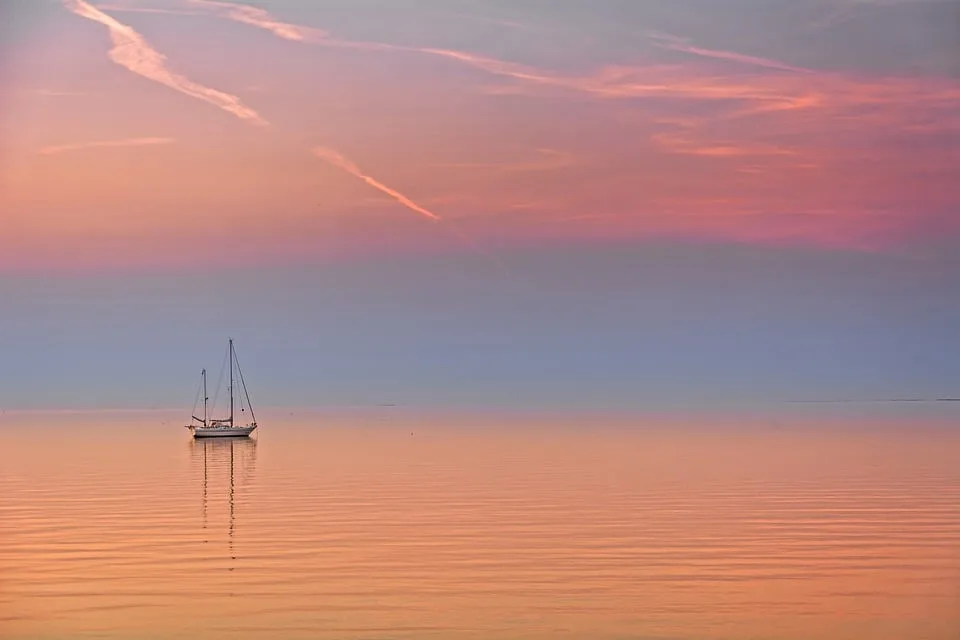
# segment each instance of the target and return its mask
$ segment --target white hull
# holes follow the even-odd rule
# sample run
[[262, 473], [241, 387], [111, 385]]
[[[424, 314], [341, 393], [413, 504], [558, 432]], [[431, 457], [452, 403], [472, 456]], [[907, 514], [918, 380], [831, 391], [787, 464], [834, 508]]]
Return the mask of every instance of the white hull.
[[[229, 392], [229, 417], [222, 419], [212, 419], [209, 412], [206, 368], [201, 371], [201, 385], [191, 413], [191, 423], [185, 426], [191, 431], [194, 438], [217, 438], [248, 437], [258, 426], [239, 364], [236, 359], [232, 337], [228, 342], [228, 352], [225, 360], [229, 360], [229, 382], [227, 388]], [[243, 393], [239, 396], [241, 413], [245, 411], [243, 401], [246, 400], [246, 406], [249, 412], [243, 416], [242, 420], [250, 420], [246, 425], [236, 425], [235, 406], [236, 395], [234, 391], [235, 381], [240, 381]], [[197, 406], [201, 398], [202, 391], [203, 409], [202, 418], [197, 416]], [[235, 379], [234, 372], [240, 375]]]
[[245, 437], [250, 435], [257, 427], [257, 425], [249, 425], [245, 426], [239, 426], [233, 427], [225, 426], [221, 427], [199, 426], [190, 428], [193, 433], [194, 438], [229, 437]]

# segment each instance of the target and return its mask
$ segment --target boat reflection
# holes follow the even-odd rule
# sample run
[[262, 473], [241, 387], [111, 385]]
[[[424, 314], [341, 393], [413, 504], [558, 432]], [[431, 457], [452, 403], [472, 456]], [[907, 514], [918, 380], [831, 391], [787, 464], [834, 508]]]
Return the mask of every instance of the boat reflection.
[[[215, 507], [222, 499], [224, 488], [227, 499], [227, 539], [229, 554], [232, 560], [236, 560], [234, 549], [234, 538], [236, 523], [236, 516], [238, 496], [251, 482], [255, 473], [257, 440], [245, 437], [236, 438], [217, 438], [191, 439], [189, 443], [191, 450], [191, 458], [194, 468], [202, 467], [202, 529], [204, 533], [203, 543], [209, 543], [208, 522], [212, 502]], [[217, 509], [212, 517], [216, 520]]]

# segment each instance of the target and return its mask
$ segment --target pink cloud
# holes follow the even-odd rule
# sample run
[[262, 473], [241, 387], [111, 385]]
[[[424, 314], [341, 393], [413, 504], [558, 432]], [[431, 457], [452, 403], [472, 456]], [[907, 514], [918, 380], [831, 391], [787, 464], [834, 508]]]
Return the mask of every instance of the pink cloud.
[[142, 137], [117, 140], [98, 141], [82, 143], [48, 146], [42, 148], [36, 152], [41, 155], [55, 155], [67, 152], [85, 150], [93, 148], [109, 148], [158, 145], [172, 144], [176, 141], [172, 138], [158, 137]]
[[257, 112], [243, 104], [238, 97], [204, 86], [168, 69], [165, 56], [156, 51], [144, 38], [131, 27], [120, 22], [106, 14], [84, 0], [63, 0], [65, 7], [79, 16], [102, 24], [107, 27], [114, 46], [109, 55], [114, 62], [139, 75], [169, 87], [184, 94], [212, 104], [243, 120], [259, 125], [268, 124]]

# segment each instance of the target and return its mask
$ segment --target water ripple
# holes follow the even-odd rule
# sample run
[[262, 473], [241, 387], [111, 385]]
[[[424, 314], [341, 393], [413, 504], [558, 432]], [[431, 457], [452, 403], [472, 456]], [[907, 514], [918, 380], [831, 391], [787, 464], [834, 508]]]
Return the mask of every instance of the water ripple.
[[906, 427], [900, 431], [729, 433], [699, 438], [657, 430], [473, 430], [418, 427], [415, 439], [404, 429], [278, 428], [261, 434], [262, 441], [184, 442], [183, 435], [145, 423], [121, 436], [106, 426], [88, 425], [81, 438], [51, 425], [39, 430], [6, 424], [0, 442], [0, 638], [167, 638], [171, 637], [292, 638], [705, 638], [955, 640], [960, 636], [960, 465], [955, 454], [960, 437], [948, 431]]

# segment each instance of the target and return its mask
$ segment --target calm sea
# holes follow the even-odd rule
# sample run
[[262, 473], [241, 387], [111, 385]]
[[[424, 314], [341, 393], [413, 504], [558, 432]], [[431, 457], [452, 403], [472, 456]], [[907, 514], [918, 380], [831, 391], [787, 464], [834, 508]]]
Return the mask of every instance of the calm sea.
[[417, 414], [399, 407], [323, 414], [265, 409], [255, 440], [192, 441], [176, 413], [6, 414], [0, 417], [0, 637], [7, 639], [99, 638], [376, 639], [409, 638], [871, 640], [957, 640], [960, 636], [960, 421], [905, 416], [836, 418], [814, 412], [785, 419], [678, 417], [569, 417]]

